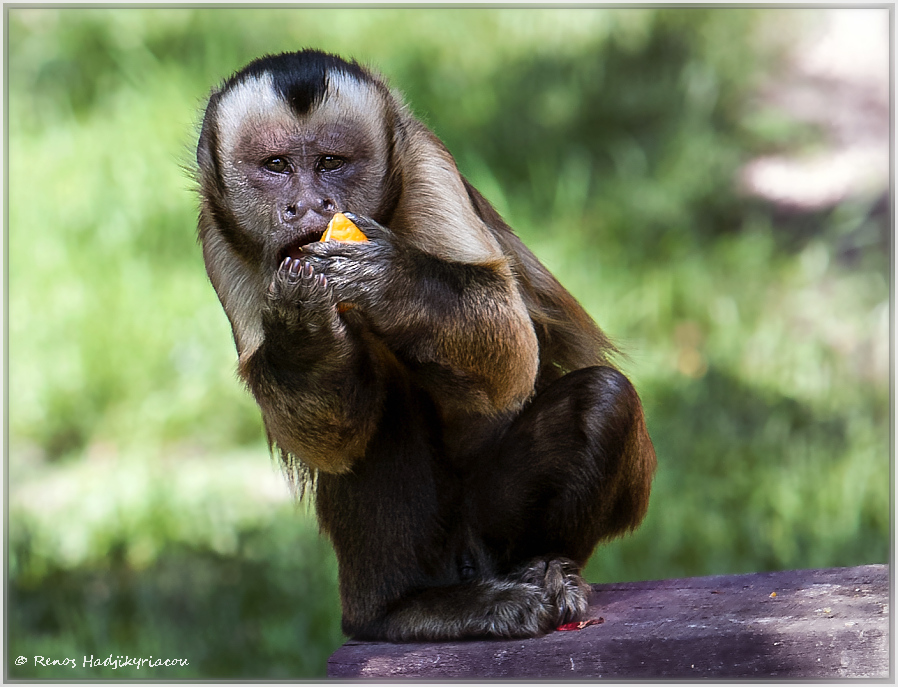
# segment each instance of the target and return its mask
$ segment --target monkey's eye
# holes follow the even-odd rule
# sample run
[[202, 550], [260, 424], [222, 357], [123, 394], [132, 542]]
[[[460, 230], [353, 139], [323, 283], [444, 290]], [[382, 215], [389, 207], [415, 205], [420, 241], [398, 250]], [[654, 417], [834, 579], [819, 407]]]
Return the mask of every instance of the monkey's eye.
[[318, 172], [333, 171], [340, 168], [345, 164], [345, 160], [341, 157], [328, 155], [321, 157], [318, 161], [317, 166]]
[[277, 173], [282, 173], [288, 170], [289, 165], [287, 159], [280, 157], [273, 157], [263, 161], [263, 167], [269, 171]]

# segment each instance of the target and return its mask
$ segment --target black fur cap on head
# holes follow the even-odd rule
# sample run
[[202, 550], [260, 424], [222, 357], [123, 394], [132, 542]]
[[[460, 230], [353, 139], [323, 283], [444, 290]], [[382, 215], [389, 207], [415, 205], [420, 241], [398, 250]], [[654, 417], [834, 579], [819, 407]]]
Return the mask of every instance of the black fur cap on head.
[[286, 101], [297, 116], [304, 116], [322, 101], [328, 87], [328, 73], [341, 72], [388, 92], [388, 88], [375, 76], [355, 61], [348, 61], [338, 56], [314, 49], [306, 49], [301, 51], [263, 56], [254, 60], [225, 80], [210, 96], [202, 123], [197, 154], [197, 163], [202, 169], [204, 161], [215, 169], [213, 179], [220, 179], [219, 164], [214, 152], [217, 148], [217, 133], [211, 124], [217, 117], [218, 103], [223, 95], [249, 78], [270, 74], [275, 91]]
[[380, 83], [367, 70], [354, 61], [347, 61], [335, 55], [312, 49], [302, 51], [263, 56], [253, 61], [224, 82], [221, 91], [226, 91], [248, 78], [267, 73], [271, 75], [274, 88], [284, 99], [298, 116], [305, 115], [320, 103], [326, 91], [328, 74], [335, 71], [342, 72], [361, 81], [376, 84]]

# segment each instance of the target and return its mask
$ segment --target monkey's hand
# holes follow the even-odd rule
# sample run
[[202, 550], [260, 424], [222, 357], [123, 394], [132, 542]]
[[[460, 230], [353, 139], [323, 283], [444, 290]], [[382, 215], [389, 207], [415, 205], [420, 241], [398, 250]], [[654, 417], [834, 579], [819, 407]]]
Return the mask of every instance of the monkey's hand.
[[345, 340], [346, 328], [338, 314], [337, 303], [325, 275], [317, 271], [309, 261], [288, 257], [283, 260], [268, 289], [266, 306], [263, 312], [263, 322], [268, 325], [266, 334], [278, 336], [271, 328], [282, 328], [289, 334], [304, 334], [307, 338], [302, 344], [306, 348], [320, 340], [323, 344]]
[[400, 251], [391, 231], [368, 218], [350, 213], [343, 213], [364, 232], [369, 241], [359, 242], [326, 241], [303, 245], [303, 260], [326, 277], [327, 283], [340, 312], [358, 308], [367, 314], [376, 316], [384, 308], [389, 286], [402, 277], [405, 271], [400, 265]]

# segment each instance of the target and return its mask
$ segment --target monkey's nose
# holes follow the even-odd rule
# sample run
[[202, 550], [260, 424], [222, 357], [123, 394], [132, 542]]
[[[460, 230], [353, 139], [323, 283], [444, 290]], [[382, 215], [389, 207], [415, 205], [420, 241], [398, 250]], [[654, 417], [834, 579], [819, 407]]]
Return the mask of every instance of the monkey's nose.
[[285, 206], [281, 211], [281, 220], [288, 223], [294, 222], [302, 218], [307, 212], [309, 208], [307, 204], [303, 203], [293, 203]]
[[280, 213], [282, 221], [286, 223], [294, 223], [300, 220], [311, 210], [322, 216], [329, 217], [337, 211], [337, 204], [331, 199], [326, 198], [309, 201], [303, 200], [288, 204], [284, 206]]

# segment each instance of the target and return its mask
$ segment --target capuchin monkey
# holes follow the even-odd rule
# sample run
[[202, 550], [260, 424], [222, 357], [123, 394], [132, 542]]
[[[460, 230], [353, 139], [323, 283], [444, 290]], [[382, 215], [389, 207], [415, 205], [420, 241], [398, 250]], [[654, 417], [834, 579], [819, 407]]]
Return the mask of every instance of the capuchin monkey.
[[[313, 496], [321, 529], [333, 542], [338, 562], [344, 633], [356, 639], [406, 641], [531, 637], [579, 619], [587, 608], [589, 588], [579, 573], [598, 543], [636, 528], [646, 513], [656, 461], [639, 398], [631, 383], [608, 362], [615, 350], [584, 310], [522, 243], [479, 192], [460, 174], [450, 153], [377, 75], [359, 65], [316, 50], [259, 58], [225, 81], [209, 98], [196, 153], [201, 199], [199, 231], [207, 272], [232, 326], [240, 375], [260, 406], [269, 442], [299, 486]], [[370, 240], [354, 243], [319, 240], [337, 211], [345, 213]]]

